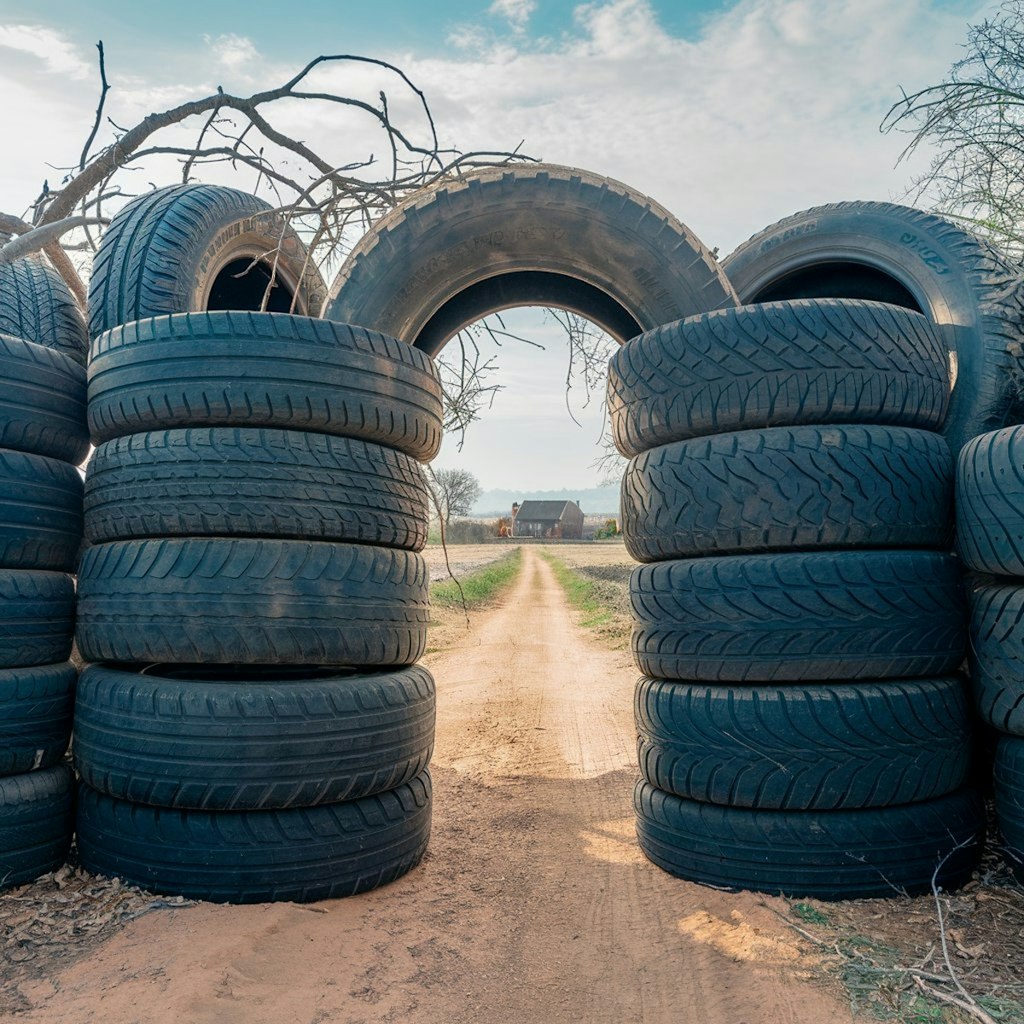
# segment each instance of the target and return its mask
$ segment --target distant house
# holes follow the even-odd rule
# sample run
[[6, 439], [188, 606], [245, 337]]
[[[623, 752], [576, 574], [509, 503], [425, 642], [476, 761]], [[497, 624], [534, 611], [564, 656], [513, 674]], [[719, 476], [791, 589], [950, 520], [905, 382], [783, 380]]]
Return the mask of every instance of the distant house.
[[582, 539], [584, 515], [577, 502], [553, 500], [526, 500], [520, 505], [513, 505], [514, 536], [559, 539]]

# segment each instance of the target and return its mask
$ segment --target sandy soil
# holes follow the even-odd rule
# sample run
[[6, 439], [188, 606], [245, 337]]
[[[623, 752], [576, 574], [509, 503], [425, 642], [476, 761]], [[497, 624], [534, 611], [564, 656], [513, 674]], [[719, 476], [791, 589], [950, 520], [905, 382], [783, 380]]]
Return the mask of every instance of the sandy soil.
[[27, 1010], [8, 1020], [86, 1024], [365, 1024], [376, 1021], [412, 1024], [631, 1024], [816, 1024], [851, 1021], [849, 1009], [806, 980], [812, 960], [776, 915], [786, 904], [748, 894], [730, 895], [675, 880], [644, 860], [635, 843], [630, 805], [635, 759], [630, 695], [635, 674], [627, 655], [597, 646], [577, 628], [547, 564], [526, 545], [522, 576], [504, 601], [460, 633], [454, 646], [428, 660], [439, 682], [434, 835], [425, 864], [392, 886], [356, 898], [307, 906], [222, 907], [206, 904], [142, 916], [78, 961], [22, 988]]

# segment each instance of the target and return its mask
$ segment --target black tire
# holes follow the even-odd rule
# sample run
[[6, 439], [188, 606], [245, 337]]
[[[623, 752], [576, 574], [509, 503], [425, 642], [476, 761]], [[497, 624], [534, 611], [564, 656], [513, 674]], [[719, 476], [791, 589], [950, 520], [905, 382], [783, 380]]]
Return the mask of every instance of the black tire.
[[1003, 848], [1007, 863], [1019, 880], [1024, 881], [1024, 739], [1014, 736], [1002, 736], [997, 743], [993, 773], [995, 803], [998, 822], [1003, 839]]
[[0, 333], [24, 339], [60, 353], [80, 364], [85, 365], [88, 349], [88, 338], [83, 311], [61, 276], [41, 255], [32, 255], [0, 266]]
[[956, 488], [956, 528], [958, 553], [968, 568], [981, 572], [1009, 576], [1024, 576], [1024, 427], [1015, 426], [978, 436], [963, 447], [958, 461]]
[[947, 675], [957, 671], [965, 652], [965, 613], [957, 563], [951, 556], [931, 551], [851, 551], [715, 557], [664, 562], [635, 568], [630, 584], [634, 619], [633, 650], [640, 671], [652, 677], [710, 682], [759, 682], [853, 680]]
[[94, 261], [89, 291], [89, 330], [92, 337], [128, 322], [166, 314], [225, 309], [259, 310], [276, 261], [275, 282], [268, 305], [269, 311], [319, 316], [327, 291], [315, 262], [308, 259], [305, 247], [292, 227], [263, 200], [238, 190], [215, 185], [193, 183], [156, 189], [133, 200], [116, 215], [104, 233]]
[[228, 903], [287, 901], [305, 902], [353, 895], [392, 882], [419, 863], [428, 844], [431, 816], [431, 785], [428, 771], [394, 790], [358, 800], [291, 810], [239, 811], [168, 810], [120, 801], [81, 785], [79, 790], [77, 824], [78, 849], [83, 867], [99, 874], [115, 876], [155, 892]]
[[936, 798], [966, 785], [971, 765], [971, 710], [964, 680], [955, 678], [786, 687], [726, 687], [681, 684], [641, 677], [636, 687], [635, 702], [640, 770], [652, 786], [691, 800], [740, 807], [787, 810], [839, 810], [887, 806]]
[[130, 435], [98, 446], [90, 462], [85, 487], [86, 538], [93, 543], [121, 539], [168, 536], [250, 536], [349, 541], [420, 551], [426, 543], [429, 495], [420, 465], [404, 453], [361, 441], [307, 432], [266, 429], [202, 428]]
[[420, 667], [370, 674], [316, 674], [306, 670], [227, 671], [178, 669], [157, 665], [141, 674], [102, 666], [86, 667], [76, 694], [75, 761], [82, 780], [99, 792], [129, 801], [156, 806], [216, 810], [282, 809], [348, 801], [390, 790], [415, 778], [428, 766], [434, 739], [435, 689], [430, 672]]
[[0, 775], [7, 776], [51, 767], [59, 762], [67, 750], [71, 733], [77, 671], [71, 663], [66, 663], [0, 670]]
[[71, 654], [75, 611], [75, 585], [71, 575], [49, 571], [13, 570], [0, 569], [0, 668], [26, 667], [66, 661]]
[[935, 879], [947, 892], [967, 882], [980, 855], [984, 837], [984, 807], [974, 790], [963, 789], [938, 799], [885, 808], [838, 811], [783, 811], [725, 807], [687, 800], [659, 791], [641, 780], [633, 794], [640, 848], [652, 862], [674, 875], [700, 883], [733, 890], [742, 889], [830, 900], [930, 893], [935, 869], [946, 858]]
[[78, 465], [88, 453], [89, 441], [86, 417], [86, 372], [84, 366], [64, 354], [20, 338], [0, 334], [0, 380], [4, 381], [0, 395], [0, 448], [20, 451], [54, 458]]
[[1002, 732], [1024, 737], [1024, 587], [1018, 582], [975, 582], [967, 589], [970, 611], [969, 637], [970, 675], [977, 709], [981, 718]]
[[420, 460], [430, 460], [439, 450], [442, 427], [441, 389], [432, 360], [410, 346], [378, 333], [331, 322], [281, 314], [220, 312], [157, 318], [114, 329], [94, 340], [88, 393], [90, 433], [95, 444], [126, 435], [162, 429], [229, 426], [295, 429], [355, 438], [392, 447]]
[[144, 540], [106, 543], [86, 549], [79, 571], [77, 643], [84, 660], [141, 663], [276, 665], [400, 666], [415, 663], [424, 651], [428, 617], [427, 568], [421, 555], [372, 546], [286, 540], [209, 538]]
[[614, 354], [609, 364], [608, 403], [613, 438], [620, 452], [630, 458], [659, 445], [720, 432], [777, 426], [865, 423], [935, 429], [943, 422], [950, 392], [946, 349], [936, 329], [921, 315], [897, 307], [870, 302], [823, 299], [766, 303], [722, 310], [662, 326], [630, 341]]
[[733, 291], [710, 253], [688, 228], [655, 202], [616, 181], [574, 168], [540, 164], [480, 168], [420, 192], [376, 223], [357, 244], [332, 285], [324, 316], [380, 330], [433, 355], [460, 330], [489, 313], [520, 305], [551, 305], [579, 312], [620, 341], [671, 320], [736, 303]]
[[31, 881], [43, 874], [57, 869], [66, 861], [72, 835], [74, 812], [74, 782], [71, 770], [65, 764], [0, 779], [0, 890], [5, 890]]
[[940, 216], [888, 203], [844, 202], [802, 211], [766, 228], [738, 247], [722, 264], [744, 303], [825, 296], [876, 299], [920, 311], [941, 328], [947, 349], [956, 353], [956, 379], [943, 431], [955, 456], [972, 436], [1024, 419], [1021, 384], [1024, 365], [1019, 354], [1024, 337], [1019, 294], [1020, 267], [994, 246]]
[[634, 559], [645, 562], [698, 555], [819, 548], [884, 547], [943, 547], [949, 541], [953, 479], [952, 462], [946, 442], [937, 434], [909, 428], [856, 426], [785, 427], [737, 432], [672, 443], [647, 451], [631, 461], [623, 478], [621, 506], [622, 528], [627, 549]]
[[0, 449], [0, 568], [48, 569], [74, 572], [82, 539], [83, 521], [82, 505], [83, 483], [79, 471], [68, 463], [45, 457]]

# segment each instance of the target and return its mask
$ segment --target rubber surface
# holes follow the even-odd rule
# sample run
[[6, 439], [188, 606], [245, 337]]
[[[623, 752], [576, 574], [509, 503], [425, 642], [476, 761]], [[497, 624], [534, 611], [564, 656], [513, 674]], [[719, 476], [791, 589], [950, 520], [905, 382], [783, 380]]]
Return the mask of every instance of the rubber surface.
[[48, 569], [73, 572], [76, 566], [83, 528], [82, 498], [83, 486], [81, 475], [75, 467], [67, 463], [45, 457], [0, 449], [0, 568]]
[[731, 806], [787, 810], [829, 810], [881, 807], [937, 798], [966, 784], [971, 763], [971, 710], [965, 682], [959, 678], [777, 687], [724, 687], [676, 683], [645, 678], [638, 680], [635, 703], [640, 768], [645, 779], [656, 788], [693, 800]]
[[284, 540], [207, 538], [126, 541], [97, 545], [86, 550], [79, 569], [77, 643], [83, 658], [89, 661], [204, 664], [394, 666], [413, 664], [423, 653], [429, 616], [427, 566], [419, 554], [372, 546]]
[[968, 568], [981, 572], [1009, 576], [1024, 576], [1024, 428], [1015, 426], [981, 435], [963, 447], [958, 461], [956, 487], [956, 528], [958, 553]]
[[627, 549], [634, 559], [644, 562], [699, 555], [798, 549], [856, 547], [945, 547], [949, 539], [953, 478], [951, 455], [944, 440], [935, 433], [907, 428], [855, 425], [788, 427], [735, 432], [661, 445], [634, 458], [626, 468], [621, 491], [622, 528]]
[[621, 341], [663, 323], [736, 303], [734, 292], [709, 251], [688, 229], [659, 204], [617, 181], [574, 168], [540, 163], [476, 169], [421, 191], [374, 224], [359, 241], [333, 283], [324, 316], [380, 330], [434, 355], [460, 330], [491, 312], [522, 305], [547, 305], [572, 310], [586, 317]]
[[0, 334], [0, 380], [4, 381], [0, 394], [0, 449], [10, 449], [59, 459], [77, 465], [83, 460], [90, 447], [86, 419], [86, 371], [80, 363], [61, 353], [21, 338]]
[[431, 815], [430, 774], [426, 772], [394, 790], [360, 800], [292, 810], [238, 811], [167, 810], [116, 800], [83, 786], [78, 790], [77, 839], [82, 864], [87, 870], [122, 879], [155, 892], [228, 903], [287, 901], [305, 902], [353, 895], [392, 882], [419, 863], [428, 844]]
[[43, 874], [57, 869], [65, 862], [72, 837], [73, 819], [74, 779], [71, 771], [65, 764], [0, 779], [0, 890], [5, 890], [31, 881]]
[[958, 669], [965, 652], [965, 611], [957, 564], [951, 556], [931, 551], [844, 551], [731, 556], [669, 561], [635, 568], [630, 584], [634, 619], [633, 650], [640, 671], [652, 677], [710, 682], [824, 681], [946, 675]]
[[236, 810], [306, 807], [355, 799], [396, 788], [418, 776], [429, 764], [434, 738], [435, 688], [430, 672], [420, 667], [369, 674], [314, 674], [308, 670], [248, 672], [184, 671], [161, 665], [141, 673], [90, 665], [83, 673], [76, 697], [75, 763], [83, 781], [102, 793], [134, 802], [167, 807]]
[[77, 301], [60, 275], [41, 255], [31, 255], [0, 266], [0, 333], [23, 339], [56, 351], [81, 364], [86, 362], [88, 339], [84, 315]]
[[407, 345], [374, 331], [284, 314], [217, 312], [155, 318], [117, 328], [94, 339], [89, 377], [89, 425], [94, 444], [126, 435], [160, 429], [229, 426], [295, 429], [351, 437], [396, 448], [420, 460], [430, 460], [439, 450], [442, 428], [440, 383], [431, 359]]
[[77, 672], [70, 662], [53, 665], [0, 669], [0, 775], [7, 776], [50, 767], [59, 762], [67, 750], [70, 738]]
[[1017, 581], [975, 581], [967, 589], [970, 610], [969, 633], [970, 676], [977, 709], [981, 718], [1002, 732], [1024, 736], [1024, 587]]
[[71, 653], [75, 613], [75, 583], [70, 575], [49, 571], [15, 570], [0, 569], [0, 668], [25, 667], [66, 661]]
[[[94, 260], [89, 290], [89, 332], [92, 337], [121, 324], [160, 315], [229, 307], [213, 305], [218, 277], [226, 270], [236, 284], [250, 274], [262, 280], [253, 282], [248, 304], [237, 308], [259, 310], [274, 261], [279, 286], [273, 289], [270, 309], [319, 316], [327, 288], [294, 229], [263, 200], [238, 190], [216, 185], [194, 183], [158, 188], [135, 199], [118, 212], [104, 232]], [[259, 275], [252, 263], [268, 269]], [[237, 271], [231, 271], [228, 265], [238, 262]]]
[[943, 858], [948, 858], [937, 876], [937, 884], [947, 892], [967, 882], [980, 855], [984, 837], [983, 803], [974, 791], [963, 789], [935, 800], [878, 809], [835, 811], [774, 811], [723, 807], [684, 799], [659, 791], [641, 780], [634, 793], [638, 840], [644, 853], [653, 863], [680, 877], [712, 886], [832, 900], [931, 892], [933, 873]]
[[1003, 838], [1003, 848], [1007, 863], [1019, 880], [1024, 880], [1024, 739], [1014, 736], [1002, 736], [997, 743], [993, 770], [995, 803], [998, 822]]
[[86, 536], [92, 542], [143, 537], [221, 535], [341, 540], [419, 550], [426, 544], [429, 494], [418, 462], [400, 452], [361, 441], [308, 432], [241, 428], [201, 428], [135, 434], [99, 445], [91, 459], [85, 487]]
[[862, 301], [825, 299], [775, 302], [726, 309], [664, 325], [630, 341], [614, 354], [609, 362], [608, 403], [613, 438], [620, 452], [630, 458], [658, 445], [721, 432], [775, 426], [865, 423], [936, 429], [944, 420], [949, 394], [948, 357], [941, 337], [923, 316], [894, 306]]
[[[722, 264], [744, 303], [825, 295], [886, 298], [919, 310], [941, 329], [947, 349], [956, 353], [957, 375], [944, 432], [955, 456], [970, 437], [1024, 419], [1019, 383], [1022, 368], [1021, 344], [1024, 340], [1019, 266], [993, 245], [939, 216], [888, 203], [844, 202], [799, 212], [766, 228], [738, 247]], [[865, 270], [877, 280], [864, 290]], [[876, 292], [878, 282], [889, 287]]]

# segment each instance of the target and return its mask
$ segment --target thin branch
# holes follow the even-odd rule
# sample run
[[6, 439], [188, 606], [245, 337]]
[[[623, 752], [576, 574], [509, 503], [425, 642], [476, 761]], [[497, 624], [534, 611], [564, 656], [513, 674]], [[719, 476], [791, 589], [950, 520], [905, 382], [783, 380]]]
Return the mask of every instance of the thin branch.
[[94, 121], [91, 131], [84, 144], [79, 163], [79, 170], [84, 170], [87, 161], [89, 152], [101, 125], [106, 98], [110, 88], [106, 75], [104, 45], [102, 40], [97, 42], [98, 60], [101, 83], [101, 89]]

